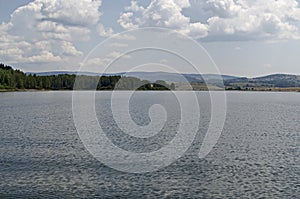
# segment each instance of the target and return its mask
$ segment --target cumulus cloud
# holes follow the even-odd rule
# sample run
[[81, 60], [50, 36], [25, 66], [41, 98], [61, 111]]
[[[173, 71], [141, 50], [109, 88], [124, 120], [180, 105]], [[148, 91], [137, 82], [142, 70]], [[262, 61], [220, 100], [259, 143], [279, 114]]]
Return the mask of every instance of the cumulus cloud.
[[133, 12], [125, 12], [127, 13], [123, 13], [120, 17], [118, 21], [118, 22], [121, 26], [123, 28], [128, 30], [129, 29], [133, 29], [138, 28], [138, 27], [137, 23], [136, 25], [132, 22]]
[[191, 6], [188, 0], [152, 0], [148, 7], [144, 7], [138, 6], [136, 1], [131, 1], [131, 6], [126, 8], [126, 12], [122, 13], [118, 21], [121, 27], [125, 29], [133, 29], [138, 27], [155, 26], [168, 28], [175, 29], [185, 34], [193, 36], [197, 38], [205, 37], [207, 35], [208, 27], [200, 22], [193, 23], [190, 18], [182, 14], [182, 10]]
[[125, 7], [125, 10], [128, 11], [133, 11], [135, 12], [140, 11], [145, 9], [141, 6], [139, 6], [137, 1], [133, 0], [131, 1], [131, 5], [127, 7]]
[[63, 54], [67, 56], [80, 56], [84, 54], [82, 52], [77, 50], [72, 43], [66, 41], [62, 41], [61, 46], [60, 44], [61, 49], [60, 50], [62, 53]]
[[[294, 22], [298, 21], [300, 20], [299, 16], [300, 10], [297, 1], [293, 0], [280, 0], [276, 1], [272, 0], [258, 0], [254, 1], [236, 1], [238, 2], [231, 1], [225, 6], [221, 7], [214, 3], [213, 6], [215, 7], [214, 12], [215, 16], [208, 18], [207, 23], [208, 21], [211, 36], [214, 36], [220, 39], [225, 38], [229, 38], [225, 36], [231, 36], [232, 39], [257, 40], [265, 40], [272, 39], [270, 40], [285, 39], [299, 39], [299, 29]], [[210, 2], [215, 2], [215, 0], [211, 0]], [[234, 13], [233, 15], [229, 13]]]
[[105, 25], [101, 24], [98, 24], [97, 29], [98, 32], [100, 36], [105, 37], [109, 37], [113, 35], [114, 33], [113, 29], [111, 28], [107, 28], [103, 26]]
[[271, 40], [294, 39], [300, 39], [299, 29], [300, 19], [300, 10], [298, 0], [213, 0], [199, 1], [177, 0], [151, 0], [149, 5], [142, 7], [135, 1], [131, 1], [131, 5], [125, 8], [118, 21], [121, 27], [128, 30], [140, 27], [152, 26], [157, 27], [164, 27], [174, 29], [196, 39], [203, 38], [214, 41], [219, 40], [227, 41], [230, 40]]
[[22, 58], [24, 59], [23, 62], [26, 63], [36, 63], [53, 62], [57, 62], [61, 61], [61, 58], [58, 56], [54, 56], [51, 52], [47, 51], [42, 51], [39, 55], [35, 55], [27, 58]]
[[[88, 41], [90, 38], [91, 27], [99, 23], [99, 19], [101, 15], [99, 11], [99, 6], [101, 6], [101, 0], [83, 0], [79, 1], [73, 0], [36, 0], [26, 5], [18, 8], [11, 14], [11, 18], [9, 22], [0, 24], [1, 42], [0, 46], [2, 50], [0, 52], [7, 62], [27, 63], [38, 62], [56, 62], [68, 60], [71, 57], [76, 57], [81, 56], [84, 54], [76, 48], [74, 42], [83, 41]], [[15, 55], [10, 54], [15, 51]], [[106, 34], [110, 33], [108, 30]]]
[[210, 9], [213, 13], [215, 13], [220, 17], [224, 18], [228, 18], [237, 16], [241, 8], [241, 5], [237, 4], [232, 0], [209, 0], [205, 3], [207, 3], [207, 5], [206, 9]]
[[41, 5], [41, 13], [44, 19], [50, 21], [61, 23], [66, 25], [81, 26], [93, 25], [97, 23], [101, 15], [101, 13], [97, 9], [101, 6], [102, 0], [79, 0], [81, 1], [73, 0], [36, 0], [36, 3]]
[[43, 33], [46, 38], [50, 34], [49, 39], [51, 39], [54, 35], [54, 39], [71, 40], [77, 40], [82, 38], [90, 33], [89, 26], [97, 24], [101, 15], [98, 9], [102, 2], [98, 0], [83, 0], [79, 1], [71, 0], [67, 1], [63, 0], [37, 0], [32, 2], [27, 5], [20, 7], [12, 13], [11, 18], [11, 32], [15, 33], [19, 32], [26, 36], [27, 36], [33, 32], [39, 33]]

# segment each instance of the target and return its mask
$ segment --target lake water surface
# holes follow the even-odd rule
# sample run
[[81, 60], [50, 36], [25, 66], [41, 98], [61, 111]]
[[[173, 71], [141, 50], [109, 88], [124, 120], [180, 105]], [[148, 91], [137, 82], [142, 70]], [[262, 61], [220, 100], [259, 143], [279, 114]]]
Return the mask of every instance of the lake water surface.
[[[144, 174], [135, 174], [120, 172], [106, 166], [91, 156], [82, 143], [78, 135], [74, 124], [72, 112], [72, 92], [19, 92], [15, 93], [0, 93], [0, 198], [91, 198], [95, 197], [108, 198], [122, 197], [127, 198], [157, 197], [162, 198], [274, 198], [300, 198], [300, 93], [232, 92], [227, 92], [227, 116], [223, 132], [217, 144], [208, 156], [199, 160], [198, 155], [202, 140], [207, 130], [210, 116], [210, 104], [208, 92], [197, 92], [201, 110], [201, 119], [197, 136], [189, 150], [176, 162], [158, 171]], [[165, 106], [168, 116], [167, 122], [160, 133], [149, 139], [140, 140], [124, 135], [116, 125], [109, 109], [111, 92], [96, 93], [96, 110], [99, 122], [113, 143], [124, 149], [136, 152], [147, 152], [156, 150], [172, 140], [176, 133], [180, 119], [178, 103], [169, 92], [136, 92], [130, 103], [130, 112], [133, 119], [137, 124], [144, 125], [149, 123], [148, 109], [153, 104], [159, 103]]]

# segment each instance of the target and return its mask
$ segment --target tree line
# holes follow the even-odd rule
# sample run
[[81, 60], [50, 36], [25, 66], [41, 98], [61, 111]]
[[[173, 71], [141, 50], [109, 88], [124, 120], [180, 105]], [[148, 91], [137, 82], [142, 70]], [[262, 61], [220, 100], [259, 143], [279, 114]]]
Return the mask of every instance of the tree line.
[[105, 76], [99, 77], [93, 76], [61, 74], [60, 75], [38, 76], [35, 74], [31, 74], [27, 75], [22, 71], [13, 69], [11, 66], [7, 66], [3, 64], [0, 64], [0, 89], [9, 90], [23, 90], [27, 89], [48, 90], [96, 90], [151, 90], [174, 90], [175, 88], [174, 84], [169, 85], [164, 81], [160, 80], [153, 83], [146, 80], [141, 80], [138, 78], [133, 77], [111, 76]]

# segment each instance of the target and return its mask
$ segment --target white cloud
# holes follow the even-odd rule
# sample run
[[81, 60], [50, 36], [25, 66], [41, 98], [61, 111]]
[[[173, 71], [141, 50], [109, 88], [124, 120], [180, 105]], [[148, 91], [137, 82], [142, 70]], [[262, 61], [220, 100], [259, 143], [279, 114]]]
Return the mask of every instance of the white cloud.
[[124, 43], [112, 43], [111, 42], [110, 47], [118, 47], [116, 48], [121, 47], [119, 48], [124, 47], [128, 47], [128, 44]]
[[179, 31], [188, 35], [198, 38], [207, 36], [207, 25], [197, 22], [195, 23], [191, 22], [190, 18], [183, 15], [182, 13], [182, 9], [190, 7], [190, 4], [188, 0], [152, 0], [148, 7], [142, 8], [137, 5], [135, 1], [131, 2], [131, 7], [127, 7], [127, 12], [122, 13], [118, 21], [121, 26], [125, 29], [133, 29], [139, 27], [155, 26], [168, 28], [175, 29]]
[[241, 5], [236, 4], [233, 0], [208, 0], [207, 2], [207, 6], [212, 12], [217, 14], [220, 17], [224, 18], [228, 18], [237, 16], [241, 8]]
[[27, 58], [22, 58], [24, 59], [23, 62], [26, 63], [36, 63], [53, 62], [57, 62], [61, 61], [61, 58], [58, 56], [54, 56], [51, 52], [47, 51], [42, 51], [39, 55], [35, 55]]
[[[223, 7], [223, 10], [216, 16], [211, 17], [207, 20], [210, 28], [211, 36], [215, 36], [220, 38], [230, 36], [240, 39], [253, 40], [266, 40], [289, 39], [299, 39], [299, 29], [294, 23], [294, 21], [299, 21], [298, 17], [300, 10], [297, 1], [291, 0], [284, 1], [280, 0], [276, 1], [268, 0], [263, 1], [257, 0], [251, 3], [248, 1], [239, 1], [235, 3], [231, 1], [231, 6]], [[243, 2], [243, 4], [238, 5], [239, 2]], [[236, 13], [233, 15], [229, 15], [229, 13]]]
[[9, 48], [5, 49], [1, 49], [0, 52], [1, 58], [7, 63], [18, 63], [18, 61], [23, 59], [23, 57], [22, 56], [24, 52], [18, 48]]
[[81, 68], [82, 67], [91, 68], [103, 67], [106, 66], [115, 60], [119, 58], [122, 59], [130, 59], [131, 57], [130, 55], [124, 54], [120, 52], [116, 51], [113, 51], [109, 53], [104, 57], [102, 58], [92, 58], [88, 59], [85, 63], [80, 63]]
[[82, 52], [77, 50], [72, 43], [66, 41], [62, 41], [62, 44], [60, 45], [61, 47], [61, 51], [63, 55], [70, 56], [82, 56], [83, 54]]
[[113, 35], [114, 33], [113, 29], [111, 28], [107, 28], [102, 25], [104, 24], [98, 24], [97, 26], [97, 30], [100, 36], [105, 37], [109, 37]]
[[43, 50], [37, 53], [35, 53], [31, 55], [26, 55], [25, 51], [21, 49], [19, 48], [21, 47], [11, 47], [4, 50], [0, 50], [0, 54], [1, 54], [7, 63], [38, 63], [57, 62], [62, 61], [60, 56], [53, 55], [52, 52], [46, 51], [48, 50]]
[[[137, 0], [132, 0], [122, 11], [118, 20], [114, 20], [124, 29], [129, 30], [149, 26], [169, 28], [178, 31], [195, 39], [202, 39], [206, 41], [226, 41], [237, 40], [242, 41], [255, 40], [273, 42], [280, 40], [300, 39], [300, 10], [298, 0], [172, 0], [149, 0], [147, 5]], [[113, 36], [110, 46], [117, 52], [118, 48], [127, 47], [129, 42], [134, 43], [135, 37], [129, 34], [116, 34], [117, 27], [113, 29], [102, 25], [111, 23], [114, 17], [109, 18], [107, 22], [102, 24], [100, 8], [102, 0], [33, 0], [32, 2], [18, 8], [11, 14], [10, 21], [0, 24], [0, 56], [8, 63], [19, 63], [48, 62], [49, 67], [53, 61], [56, 66], [65, 65], [77, 65], [83, 59], [84, 51], [91, 46], [85, 43], [93, 39], [93, 43], [98, 43], [97, 36], [106, 37]], [[93, 60], [99, 63], [106, 63], [120, 55], [115, 52], [100, 60]]]
[[127, 12], [125, 13], [124, 13], [121, 15], [119, 20], [118, 21], [118, 22], [121, 26], [122, 28], [127, 29], [133, 29], [138, 28], [138, 25], [135, 25], [132, 21], [133, 12]]
[[81, 0], [79, 1], [75, 0], [35, 0], [42, 5], [41, 9], [41, 13], [46, 20], [52, 21], [68, 25], [78, 26], [82, 26], [95, 25], [98, 21], [101, 15], [101, 13], [97, 9], [101, 6], [102, 0]]
[[[76, 48], [74, 42], [81, 41], [88, 41], [90, 37], [91, 28], [98, 23], [101, 14], [99, 11], [99, 6], [101, 6], [101, 0], [83, 0], [79, 1], [75, 0], [36, 0], [26, 5], [18, 8], [11, 14], [11, 18], [9, 22], [0, 24], [0, 31], [1, 35], [0, 39], [1, 43], [1, 49], [0, 54], [5, 58], [7, 62], [23, 63], [44, 62], [56, 62], [70, 60], [71, 57], [78, 57], [84, 54]], [[16, 56], [11, 55], [9, 54], [15, 52]], [[106, 33], [108, 34], [110, 30]]]
[[12, 13], [9, 32], [12, 34], [21, 35], [27, 39], [33, 37], [42, 37], [45, 39], [58, 39], [71, 41], [72, 40], [87, 40], [90, 32], [89, 26], [94, 25], [99, 21], [101, 14], [98, 9], [101, 4], [101, 1], [89, 0], [83, 0], [79, 1], [71, 0], [66, 1], [60, 0], [37, 0], [24, 6], [20, 7]]
[[125, 7], [125, 11], [131, 11], [136, 12], [144, 10], [145, 9], [141, 6], [138, 6], [138, 5], [137, 1], [133, 0], [131, 1], [131, 5], [129, 7]]
[[150, 5], [142, 7], [136, 1], [132, 1], [130, 6], [125, 8], [118, 21], [121, 27], [127, 30], [142, 27], [150, 26], [171, 28], [192, 37], [196, 39], [203, 38], [214, 41], [219, 40], [227, 41], [228, 40], [271, 40], [294, 39], [300, 39], [299, 29], [300, 19], [300, 8], [297, 0], [213, 0], [199, 1], [177, 0], [151, 0]]

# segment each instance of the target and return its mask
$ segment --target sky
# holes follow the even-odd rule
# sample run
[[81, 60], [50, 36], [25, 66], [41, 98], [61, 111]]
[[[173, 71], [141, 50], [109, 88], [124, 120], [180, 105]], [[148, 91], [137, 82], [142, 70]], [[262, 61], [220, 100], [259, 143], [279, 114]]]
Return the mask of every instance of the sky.
[[[84, 66], [83, 71], [95, 71], [97, 67], [102, 68], [115, 59], [120, 57], [125, 48], [132, 45], [138, 41], [142, 34], [137, 34], [133, 37], [123, 31], [137, 31], [141, 28], [153, 27], [164, 28], [177, 32], [195, 41], [205, 49], [215, 63], [222, 74], [245, 76], [251, 77], [277, 73], [300, 74], [300, 10], [299, 1], [295, 0], [142, 0], [27, 0], [0, 0], [0, 62], [13, 66], [26, 72], [51, 71], [75, 71]], [[128, 70], [128, 65], [144, 64], [143, 71], [164, 71], [163, 65], [168, 65], [183, 73], [193, 73], [191, 69], [167, 53], [144, 51], [123, 56], [123, 61], [116, 62], [111, 72], [122, 72]], [[108, 48], [106, 56], [93, 57], [93, 59], [86, 59], [94, 48], [107, 40], [111, 41], [109, 46], [101, 45], [97, 48]], [[215, 71], [204, 61], [207, 66], [203, 68], [203, 73], [214, 73]], [[187, 52], [196, 56], [204, 52], [186, 48]], [[111, 36], [116, 38], [119, 33], [118, 41], [110, 40]]]

